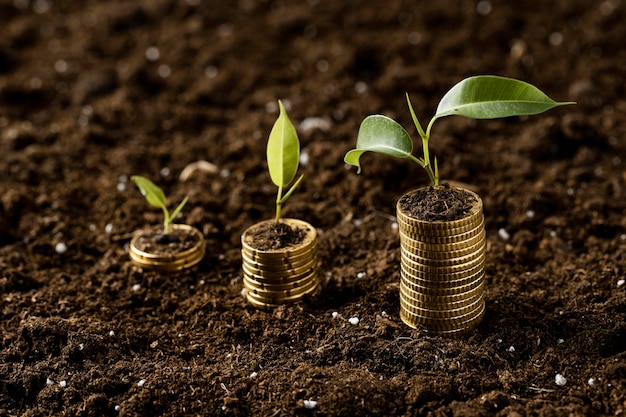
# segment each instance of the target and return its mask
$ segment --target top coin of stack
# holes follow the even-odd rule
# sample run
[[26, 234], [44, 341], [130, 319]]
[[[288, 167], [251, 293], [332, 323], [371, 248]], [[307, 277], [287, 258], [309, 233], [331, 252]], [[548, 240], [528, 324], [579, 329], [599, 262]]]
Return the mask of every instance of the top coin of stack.
[[414, 218], [405, 213], [398, 204], [397, 215], [401, 245], [401, 319], [411, 327], [424, 326], [428, 331], [439, 334], [453, 336], [472, 329], [481, 321], [485, 308], [483, 290], [485, 253], [486, 241], [481, 199], [472, 192], [477, 202], [464, 217], [453, 221], [427, 221]]
[[[243, 279], [247, 300], [257, 308], [271, 308], [279, 305], [298, 301], [307, 294], [316, 294], [320, 288], [317, 273], [317, 241], [315, 229], [307, 223], [296, 219], [282, 219], [281, 221], [293, 228], [305, 231], [304, 238], [299, 244], [279, 249], [272, 249], [262, 250], [254, 248], [249, 231], [260, 223], [246, 230], [242, 236], [242, 259]], [[272, 219], [265, 222], [274, 222]]]

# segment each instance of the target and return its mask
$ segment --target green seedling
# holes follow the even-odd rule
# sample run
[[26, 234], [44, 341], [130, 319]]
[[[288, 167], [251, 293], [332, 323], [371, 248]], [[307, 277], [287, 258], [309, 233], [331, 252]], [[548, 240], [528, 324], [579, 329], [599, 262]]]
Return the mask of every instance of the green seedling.
[[267, 158], [268, 168], [271, 180], [278, 188], [276, 203], [276, 222], [280, 221], [282, 207], [287, 200], [302, 181], [303, 175], [299, 177], [287, 192], [283, 194], [284, 188], [288, 186], [293, 180], [298, 169], [300, 153], [300, 145], [296, 130], [288, 116], [280, 99], [278, 102], [280, 111], [279, 115], [272, 128], [267, 145]]
[[466, 78], [451, 88], [440, 101], [435, 114], [430, 121], [425, 131], [420, 125], [407, 94], [406, 98], [411, 116], [418, 133], [422, 140], [422, 157], [413, 156], [413, 144], [411, 138], [403, 127], [391, 118], [381, 115], [372, 115], [365, 118], [360, 126], [357, 139], [356, 148], [347, 152], [344, 159], [346, 163], [356, 166], [361, 173], [360, 158], [363, 153], [369, 151], [400, 158], [409, 158], [425, 169], [433, 185], [439, 186], [439, 171], [436, 157], [431, 164], [429, 141], [433, 124], [438, 119], [446, 116], [457, 115], [475, 119], [492, 119], [512, 116], [531, 115], [541, 113], [555, 107], [575, 103], [554, 101], [533, 85], [514, 79], [496, 76], [485, 75]]
[[178, 215], [188, 200], [186, 196], [183, 201], [182, 201], [171, 214], [168, 210], [165, 203], [166, 197], [162, 189], [157, 186], [147, 178], [139, 176], [131, 176], [131, 180], [135, 183], [144, 197], [151, 206], [162, 209], [164, 216], [164, 231], [163, 236], [170, 236], [170, 227], [174, 220]]

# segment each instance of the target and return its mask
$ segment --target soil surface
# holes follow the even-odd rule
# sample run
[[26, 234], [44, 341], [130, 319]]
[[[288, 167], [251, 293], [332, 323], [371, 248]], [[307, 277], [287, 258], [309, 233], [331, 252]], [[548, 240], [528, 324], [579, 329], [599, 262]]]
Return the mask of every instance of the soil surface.
[[[626, 410], [626, 55], [626, 5], [622, 0], [416, 1], [241, 0], [236, 2], [189, 0], [95, 1], [0, 0], [0, 416], [215, 416], [622, 415]], [[462, 339], [448, 340], [410, 329], [399, 320], [399, 240], [394, 216], [396, 200], [405, 192], [427, 185], [427, 175], [413, 162], [370, 154], [363, 156], [363, 175], [343, 165], [342, 157], [355, 143], [360, 120], [375, 112], [397, 118], [416, 137], [403, 93], [409, 93], [417, 115], [426, 123], [442, 95], [460, 79], [477, 73], [515, 77], [536, 85], [554, 99], [579, 102], [536, 116], [477, 122], [454, 116], [436, 122], [430, 151], [437, 156], [442, 180], [474, 189], [483, 199], [487, 234], [486, 315], [476, 331]], [[283, 208], [284, 216], [306, 220], [318, 229], [320, 268], [324, 288], [317, 300], [262, 313], [242, 299], [240, 233], [255, 222], [273, 218], [276, 192], [265, 165], [265, 142], [278, 111], [277, 99], [282, 99], [301, 137], [303, 183]], [[206, 237], [207, 253], [195, 274], [173, 278], [141, 273], [129, 263], [128, 242], [136, 230], [162, 223], [162, 212], [149, 206], [128, 177], [145, 175], [164, 189], [172, 204], [190, 196], [179, 222], [196, 226]], [[207, 160], [193, 173], [183, 169], [198, 160]]]

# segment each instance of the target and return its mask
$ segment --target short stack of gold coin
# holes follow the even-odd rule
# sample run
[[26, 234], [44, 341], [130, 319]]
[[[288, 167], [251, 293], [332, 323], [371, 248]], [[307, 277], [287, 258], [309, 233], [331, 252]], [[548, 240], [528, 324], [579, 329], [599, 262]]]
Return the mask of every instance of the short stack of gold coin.
[[248, 302], [257, 308], [270, 309], [279, 305], [300, 301], [307, 294], [316, 295], [320, 289], [317, 273], [317, 241], [315, 229], [307, 223], [296, 219], [282, 219], [281, 221], [298, 228], [307, 228], [309, 232], [301, 243], [291, 248], [268, 250], [258, 250], [251, 246], [246, 231], [242, 236], [242, 257], [243, 281]]
[[420, 326], [435, 334], [454, 337], [474, 329], [482, 319], [485, 310], [484, 293], [484, 271], [486, 240], [481, 200], [474, 194], [478, 200], [471, 212], [459, 220], [449, 221], [429, 221], [419, 220], [404, 214], [398, 204], [397, 216], [401, 247], [401, 257], [400, 314], [403, 321], [413, 328]]
[[177, 231], [188, 231], [197, 236], [197, 241], [193, 247], [182, 252], [166, 254], [145, 252], [137, 248], [137, 243], [141, 238], [145, 237], [146, 233], [138, 233], [132, 238], [129, 249], [129, 255], [133, 264], [140, 267], [145, 271], [154, 271], [162, 274], [171, 275], [175, 275], [194, 270], [203, 258], [205, 254], [205, 242], [202, 233], [198, 230], [191, 226], [182, 224], [176, 224], [171, 226], [173, 232]]

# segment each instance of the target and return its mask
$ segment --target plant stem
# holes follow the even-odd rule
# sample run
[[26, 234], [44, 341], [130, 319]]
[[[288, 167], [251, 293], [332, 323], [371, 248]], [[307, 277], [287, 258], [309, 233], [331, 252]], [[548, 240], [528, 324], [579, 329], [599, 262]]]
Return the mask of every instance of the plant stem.
[[278, 190], [276, 202], [276, 217], [275, 219], [276, 223], [280, 222], [281, 210], [283, 202], [282, 199], [282, 193], [283, 189], [282, 185], [278, 187]]
[[170, 228], [171, 219], [169, 218], [169, 214], [166, 208], [164, 207], [162, 207], [162, 209], [164, 213], [164, 233], [165, 235], [169, 234]]

